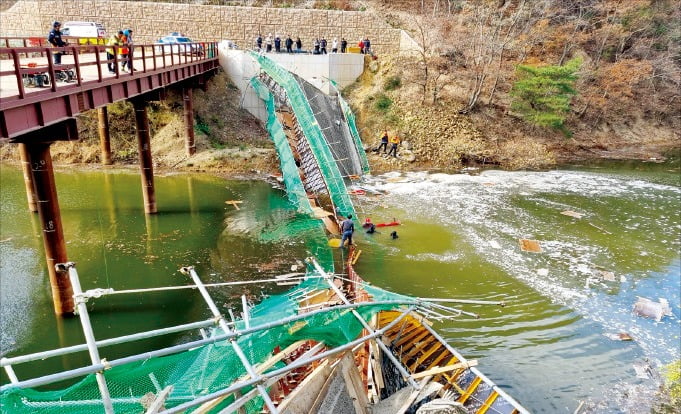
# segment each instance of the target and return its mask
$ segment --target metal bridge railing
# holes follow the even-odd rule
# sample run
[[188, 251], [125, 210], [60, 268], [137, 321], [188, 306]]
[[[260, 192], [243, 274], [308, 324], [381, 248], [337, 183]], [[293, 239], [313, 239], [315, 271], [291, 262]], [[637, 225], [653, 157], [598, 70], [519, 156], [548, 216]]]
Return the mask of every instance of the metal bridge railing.
[[[117, 82], [120, 78], [133, 77], [140, 74], [165, 71], [169, 68], [176, 68], [202, 61], [215, 60], [218, 56], [217, 42], [205, 42], [174, 44], [142, 44], [133, 46], [131, 57], [124, 58], [116, 52], [113, 59], [107, 60], [106, 50], [111, 48], [105, 45], [80, 44], [57, 48], [47, 47], [38, 40], [40, 46], [16, 47], [0, 47], [0, 96], [3, 102], [3, 107], [12, 101], [24, 99], [29, 95], [54, 92], [61, 88], [79, 87], [90, 84]], [[7, 46], [17, 42], [30, 45], [34, 38], [1, 38]], [[55, 53], [62, 53], [62, 64], [55, 65], [52, 58]], [[130, 60], [131, 68], [128, 72], [122, 70], [122, 64]], [[114, 73], [109, 73], [107, 65], [113, 63]]]

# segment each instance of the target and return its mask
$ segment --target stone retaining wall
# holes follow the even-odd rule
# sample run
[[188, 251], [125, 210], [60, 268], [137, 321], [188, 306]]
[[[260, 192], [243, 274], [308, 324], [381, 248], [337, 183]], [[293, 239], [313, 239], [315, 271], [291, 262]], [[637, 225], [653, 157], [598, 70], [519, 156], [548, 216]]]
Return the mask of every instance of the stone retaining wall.
[[108, 33], [120, 29], [133, 28], [136, 43], [151, 43], [173, 31], [181, 32], [196, 41], [204, 41], [228, 39], [235, 41], [241, 48], [251, 48], [258, 33], [265, 37], [268, 33], [279, 34], [283, 39], [290, 34], [294, 40], [299, 36], [303, 42], [303, 48], [311, 50], [314, 37], [326, 37], [330, 48], [332, 39], [345, 37], [350, 46], [356, 46], [360, 38], [367, 37], [372, 41], [372, 48], [378, 53], [388, 50], [398, 50], [400, 45], [400, 31], [391, 27], [379, 16], [370, 12], [303, 9], [215, 6], [125, 1], [91, 0], [21, 0], [0, 15], [0, 36], [27, 36], [46, 37], [53, 21], [94, 21], [104, 25]]

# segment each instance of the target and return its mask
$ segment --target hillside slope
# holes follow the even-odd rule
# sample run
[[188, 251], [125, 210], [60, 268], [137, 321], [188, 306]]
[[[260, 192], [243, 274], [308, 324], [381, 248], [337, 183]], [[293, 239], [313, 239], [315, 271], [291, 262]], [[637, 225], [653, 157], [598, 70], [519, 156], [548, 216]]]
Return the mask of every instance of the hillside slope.
[[[412, 167], [456, 168], [471, 163], [492, 163], [510, 169], [550, 167], [558, 162], [595, 158], [659, 159], [679, 149], [681, 124], [681, 26], [679, 4], [672, 1], [629, 1], [594, 0], [574, 2], [546, 1], [531, 2], [519, 0], [442, 2], [433, 0], [421, 2], [370, 2], [394, 26], [407, 30], [421, 50], [408, 54], [381, 55], [366, 64], [369, 69], [361, 81], [346, 90], [358, 116], [365, 138], [374, 145], [383, 127], [406, 140], [417, 158]], [[535, 125], [518, 110], [513, 95], [513, 84], [520, 79], [519, 64], [532, 68], [562, 67], [573, 58], [581, 62], [574, 83], [575, 95], [571, 97], [561, 129]], [[373, 161], [379, 168], [392, 168], [405, 162], [390, 162], [374, 156]]]

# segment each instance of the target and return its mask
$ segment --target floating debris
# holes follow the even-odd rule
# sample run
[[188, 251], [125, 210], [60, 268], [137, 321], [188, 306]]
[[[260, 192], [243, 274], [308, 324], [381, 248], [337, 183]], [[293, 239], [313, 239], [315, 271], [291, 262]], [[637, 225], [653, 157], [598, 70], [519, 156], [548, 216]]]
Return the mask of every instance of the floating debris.
[[501, 249], [501, 245], [496, 241], [494, 240], [489, 240], [488, 242], [491, 247], [495, 249]]
[[664, 316], [672, 316], [671, 308], [667, 300], [663, 298], [659, 298], [659, 303], [643, 297], [638, 297], [638, 301], [634, 304], [633, 311], [636, 315], [648, 318], [653, 318], [659, 323]]
[[543, 277], [548, 276], [549, 272], [549, 270], [544, 268], [540, 268], [542, 269], [538, 269], [537, 272], [538, 275]]
[[540, 246], [538, 241], [534, 240], [524, 239], [519, 239], [520, 247], [522, 251], [535, 252], [541, 252], [542, 250]]
[[244, 202], [240, 200], [229, 200], [224, 202], [227, 204], [231, 204], [236, 210], [240, 210], [238, 204], [242, 204]]
[[603, 280], [608, 281], [612, 281], [612, 282], [616, 281], [615, 275], [613, 272], [601, 270], [598, 270], [599, 273]]
[[584, 214], [568, 210], [564, 211], [563, 210], [560, 214], [568, 216], [575, 218], [580, 219], [584, 216]]
[[628, 333], [624, 332], [619, 332], [621, 333], [615, 333], [605, 334], [605, 336], [612, 340], [619, 341], [633, 341], [633, 339]]

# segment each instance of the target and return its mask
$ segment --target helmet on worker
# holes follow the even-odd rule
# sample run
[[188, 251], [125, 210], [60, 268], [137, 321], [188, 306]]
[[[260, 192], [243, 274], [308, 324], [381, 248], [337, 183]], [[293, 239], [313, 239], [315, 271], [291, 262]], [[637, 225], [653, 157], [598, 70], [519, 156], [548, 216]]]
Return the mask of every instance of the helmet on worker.
[[52, 26], [54, 27], [52, 28], [60, 27], [61, 25], [62, 24], [58, 21], [54, 21]]

